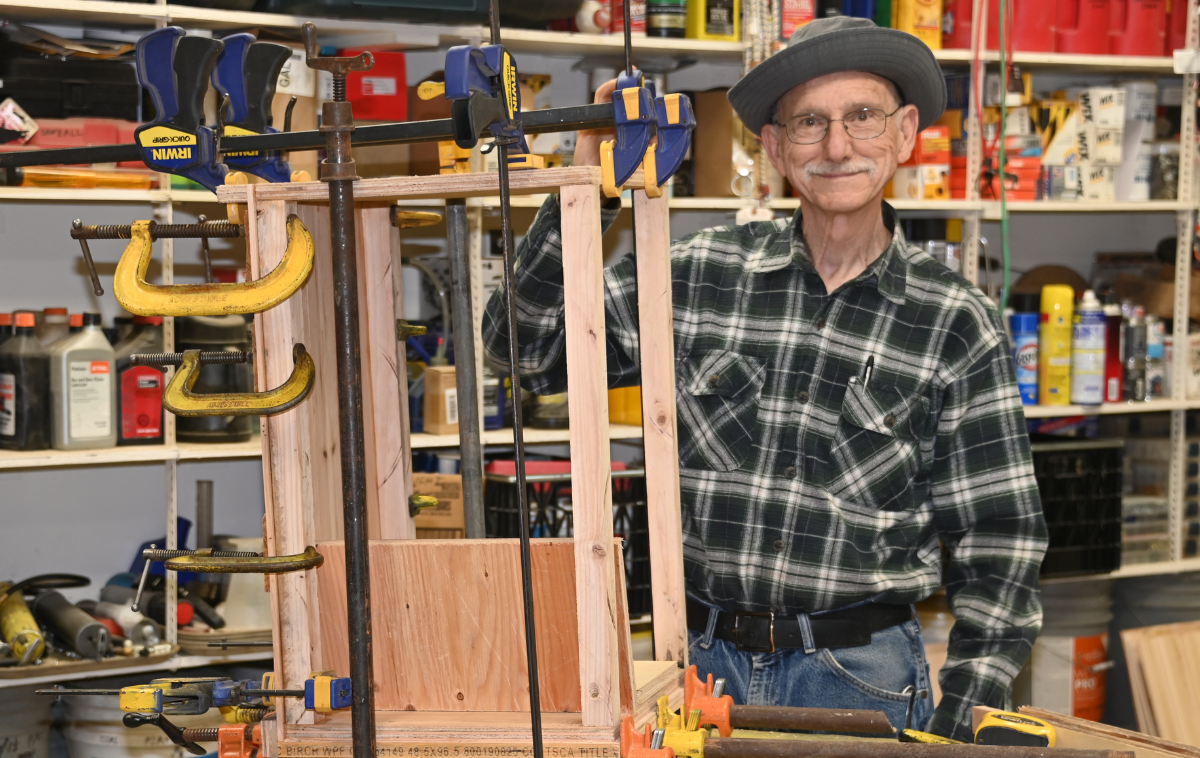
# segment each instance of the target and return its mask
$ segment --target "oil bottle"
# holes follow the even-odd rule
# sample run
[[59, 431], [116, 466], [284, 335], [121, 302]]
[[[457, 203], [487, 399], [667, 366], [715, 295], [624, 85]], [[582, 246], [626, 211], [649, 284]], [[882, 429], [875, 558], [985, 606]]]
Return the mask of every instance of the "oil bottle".
[[114, 369], [115, 353], [101, 327], [101, 318], [99, 313], [85, 313], [81, 332], [55, 346], [50, 357], [50, 380], [52, 403], [52, 440], [55, 449], [86, 449], [116, 446], [116, 419]]
[[160, 353], [163, 349], [161, 325], [162, 317], [134, 316], [133, 331], [115, 347], [116, 368], [117, 430], [117, 445], [163, 444], [163, 406], [164, 371], [155, 366], [135, 366], [130, 361], [130, 355], [142, 353]]
[[49, 410], [49, 355], [35, 335], [35, 315], [31, 312], [19, 312], [14, 315], [15, 329], [14, 335], [0, 346], [0, 448], [12, 450], [42, 450], [50, 447]]

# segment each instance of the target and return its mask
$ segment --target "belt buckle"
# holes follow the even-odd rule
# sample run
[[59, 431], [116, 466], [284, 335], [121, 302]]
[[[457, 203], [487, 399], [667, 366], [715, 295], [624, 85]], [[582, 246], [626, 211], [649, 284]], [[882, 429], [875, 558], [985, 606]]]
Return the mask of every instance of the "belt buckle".
[[[770, 611], [765, 612], [736, 612], [734, 615], [734, 626], [733, 633], [735, 646], [739, 651], [757, 653], [772, 653], [776, 651], [774, 636], [774, 613]], [[755, 647], [742, 644], [739, 637], [739, 626], [741, 617], [755, 617], [768, 618], [770, 647]]]

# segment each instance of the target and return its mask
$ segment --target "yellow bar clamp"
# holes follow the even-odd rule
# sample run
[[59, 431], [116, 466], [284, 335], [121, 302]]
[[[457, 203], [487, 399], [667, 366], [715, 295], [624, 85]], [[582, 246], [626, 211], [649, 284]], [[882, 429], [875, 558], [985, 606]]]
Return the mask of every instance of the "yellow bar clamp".
[[163, 683], [151, 683], [124, 687], [120, 689], [119, 702], [120, 710], [124, 712], [147, 713], [161, 713], [163, 709]]
[[690, 756], [694, 758], [703, 758], [705, 741], [708, 735], [708, 729], [699, 729], [700, 713], [699, 709], [693, 710], [685, 724], [682, 713], [676, 715], [670, 708], [668, 696], [661, 696], [657, 702], [658, 715], [656, 727], [665, 730], [663, 745], [673, 749], [677, 757]]
[[288, 246], [280, 263], [268, 274], [253, 282], [173, 285], [153, 285], [145, 281], [152, 254], [151, 221], [136, 221], [131, 226], [131, 240], [118, 264], [114, 278], [114, 293], [120, 305], [135, 315], [152, 316], [206, 316], [257, 313], [274, 306], [291, 296], [307, 279], [312, 269], [315, 253], [312, 237], [297, 216], [289, 215], [287, 222]]
[[302, 554], [251, 558], [245, 557], [216, 557], [204, 554], [205, 550], [199, 550], [191, 555], [172, 558], [165, 561], [164, 566], [167, 570], [178, 571], [190, 571], [202, 573], [251, 573], [276, 574], [300, 571], [316, 568], [322, 565], [324, 558], [314, 547], [308, 546]]
[[[618, 198], [625, 189], [624, 185], [618, 187], [615, 182], [615, 171], [613, 157], [615, 141], [603, 141], [600, 146], [602, 177], [602, 190], [607, 198]], [[653, 142], [646, 152], [641, 167], [643, 178], [643, 185], [648, 197], [655, 198], [661, 197], [663, 189], [656, 184], [657, 179], [655, 150], [657, 145]]]
[[182, 364], [168, 385], [164, 395], [163, 406], [178, 416], [225, 416], [274, 415], [288, 410], [302, 402], [311, 391], [315, 378], [315, 364], [301, 342], [293, 346], [294, 369], [288, 379], [277, 388], [263, 392], [225, 393], [200, 394], [191, 392], [199, 377], [200, 367], [200, 350], [188, 350], [183, 353]]

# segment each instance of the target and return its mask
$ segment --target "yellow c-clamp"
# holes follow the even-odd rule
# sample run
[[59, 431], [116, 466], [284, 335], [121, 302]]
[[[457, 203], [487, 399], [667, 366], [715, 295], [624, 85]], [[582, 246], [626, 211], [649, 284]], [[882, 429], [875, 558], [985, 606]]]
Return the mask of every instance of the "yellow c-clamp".
[[[255, 313], [263, 311], [287, 299], [306, 281], [312, 269], [315, 251], [311, 236], [297, 216], [291, 214], [287, 220], [288, 246], [281, 261], [270, 273], [253, 282], [170, 285], [154, 285], [147, 282], [146, 278], [152, 254], [152, 239], [170, 236], [181, 237], [200, 236], [194, 233], [167, 234], [170, 227], [159, 226], [150, 221], [136, 221], [129, 228], [130, 242], [118, 264], [114, 278], [114, 293], [119, 303], [133, 314], [147, 316], [206, 316]], [[234, 228], [244, 235], [244, 228], [230, 224]]]

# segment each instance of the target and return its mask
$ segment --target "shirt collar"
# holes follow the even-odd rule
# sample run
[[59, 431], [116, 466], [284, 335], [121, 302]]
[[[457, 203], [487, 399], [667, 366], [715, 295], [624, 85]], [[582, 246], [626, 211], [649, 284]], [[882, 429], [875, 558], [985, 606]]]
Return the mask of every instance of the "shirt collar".
[[[882, 295], [898, 305], [904, 305], [908, 263], [906, 242], [897, 220], [896, 212], [888, 203], [882, 202], [883, 223], [893, 232], [892, 243], [855, 281], [863, 281], [869, 278], [875, 278], [877, 288]], [[802, 232], [802, 209], [798, 208], [793, 217], [787, 239], [789, 244], [780, 244], [781, 240], [777, 237], [773, 244], [764, 242], [757, 250], [753, 250], [747, 261], [747, 267], [751, 272], [763, 273], [781, 269], [794, 261], [802, 270], [815, 272]]]

